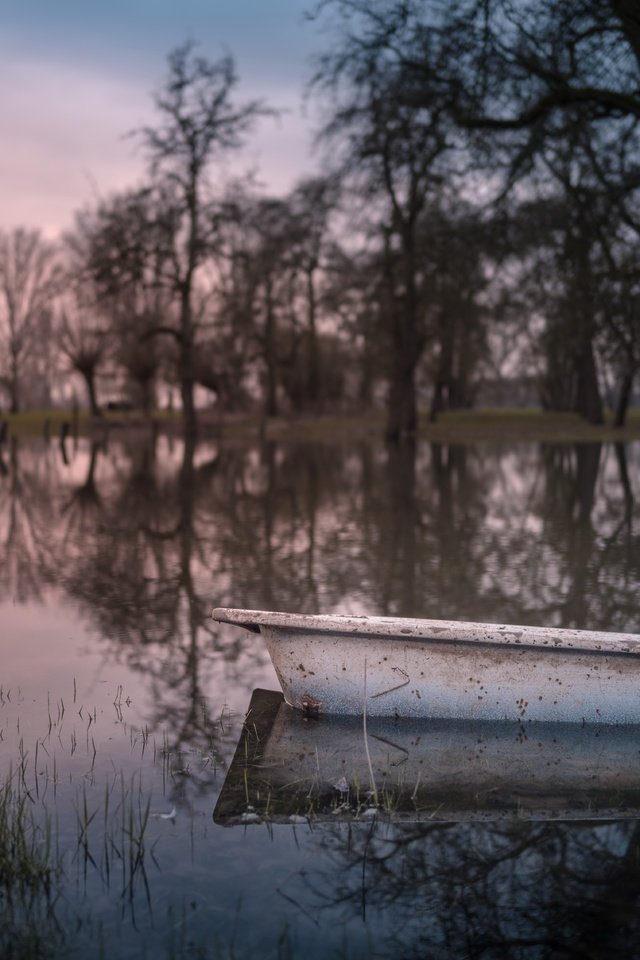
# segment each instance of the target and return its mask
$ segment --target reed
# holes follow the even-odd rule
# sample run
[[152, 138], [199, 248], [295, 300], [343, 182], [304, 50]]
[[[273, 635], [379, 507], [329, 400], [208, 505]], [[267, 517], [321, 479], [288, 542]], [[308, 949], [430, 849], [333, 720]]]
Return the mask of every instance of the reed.
[[18, 772], [11, 772], [0, 787], [0, 899], [10, 902], [17, 896], [35, 896], [41, 894], [49, 896], [53, 888], [54, 881], [60, 872], [61, 864], [53, 855], [50, 817], [46, 817], [43, 823], [37, 822], [32, 809], [33, 802], [28, 792], [23, 789], [24, 771], [20, 767]]
[[[101, 706], [82, 702], [81, 686], [69, 676], [69, 695], [44, 694], [35, 710], [17, 687], [0, 686], [0, 739], [2, 747], [0, 774], [0, 958], [44, 960], [66, 956], [109, 956], [109, 949], [99, 950], [101, 923], [123, 941], [150, 923], [141, 914], [157, 917], [158, 875], [166, 869], [162, 845], [175, 839], [176, 804], [182, 812], [182, 795], [190, 796], [182, 785], [197, 781], [197, 763], [182, 746], [176, 748], [165, 733], [156, 738], [148, 726], [134, 727], [125, 720], [130, 700], [125, 687], [118, 685]], [[214, 734], [199, 755], [209, 780], [216, 765]], [[192, 851], [198, 846], [193, 821], [178, 813], [181, 833], [190, 825]], [[191, 956], [188, 942], [176, 955]], [[220, 729], [227, 723], [227, 708], [220, 715]], [[125, 742], [112, 744], [116, 730]], [[181, 904], [181, 890], [176, 891], [176, 904]], [[172, 813], [155, 812], [168, 809], [173, 801]], [[160, 823], [172, 819], [171, 828]]]

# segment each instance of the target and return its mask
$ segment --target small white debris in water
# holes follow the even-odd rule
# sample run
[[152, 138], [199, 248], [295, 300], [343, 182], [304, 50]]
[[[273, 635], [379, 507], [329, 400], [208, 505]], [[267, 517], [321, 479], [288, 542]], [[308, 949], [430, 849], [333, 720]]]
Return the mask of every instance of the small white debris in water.
[[160, 819], [171, 820], [175, 819], [176, 815], [176, 809], [174, 805], [170, 813], [157, 813], [151, 814], [152, 817]]
[[335, 789], [342, 793], [347, 793], [349, 790], [349, 785], [347, 780], [343, 775], [338, 781], [334, 783], [334, 789]]
[[294, 824], [298, 824], [307, 823], [307, 817], [293, 814], [289, 816], [289, 822]]
[[369, 807], [362, 812], [361, 816], [363, 817], [372, 818], [378, 815], [378, 811], [377, 807]]
[[253, 812], [246, 812], [241, 815], [241, 823], [261, 823], [261, 819], [259, 815]]

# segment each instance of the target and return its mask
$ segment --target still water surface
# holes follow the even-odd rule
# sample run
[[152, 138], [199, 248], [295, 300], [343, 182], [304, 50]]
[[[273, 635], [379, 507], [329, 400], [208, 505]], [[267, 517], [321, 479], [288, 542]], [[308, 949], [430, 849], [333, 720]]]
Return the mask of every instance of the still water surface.
[[[640, 632], [640, 446], [553, 445], [431, 446], [391, 452], [383, 444], [198, 444], [142, 437], [132, 442], [53, 444], [10, 440], [0, 457], [0, 776], [10, 802], [0, 814], [0, 952], [3, 956], [138, 957], [484, 957], [640, 956], [640, 824], [631, 818], [605, 822], [391, 823], [368, 819], [219, 826], [212, 817], [254, 688], [279, 689], [261, 638], [210, 621], [212, 606], [470, 619]], [[12, 848], [2, 824], [31, 838], [30, 849]]]

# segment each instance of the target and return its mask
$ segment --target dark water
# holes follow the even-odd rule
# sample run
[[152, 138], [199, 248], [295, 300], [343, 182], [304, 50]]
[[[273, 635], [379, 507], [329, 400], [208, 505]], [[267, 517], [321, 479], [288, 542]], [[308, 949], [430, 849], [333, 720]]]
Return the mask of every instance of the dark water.
[[640, 826], [627, 816], [603, 822], [544, 821], [388, 823], [385, 818], [219, 826], [211, 816], [232, 760], [253, 688], [279, 688], [261, 639], [211, 622], [211, 607], [226, 605], [309, 612], [372, 613], [640, 631], [640, 446], [429, 446], [392, 453], [381, 444], [291, 445], [200, 444], [195, 448], [143, 435], [128, 443], [49, 445], [24, 441], [5, 444], [0, 461], [0, 773], [5, 807], [0, 810], [0, 952], [3, 956], [208, 957], [623, 957], [640, 955]]

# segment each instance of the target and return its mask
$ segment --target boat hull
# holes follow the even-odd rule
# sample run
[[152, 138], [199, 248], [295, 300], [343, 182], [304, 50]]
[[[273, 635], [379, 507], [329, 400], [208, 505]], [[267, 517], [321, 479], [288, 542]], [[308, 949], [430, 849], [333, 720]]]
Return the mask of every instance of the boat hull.
[[393, 620], [388, 618], [293, 617], [288, 625], [286, 615], [244, 611], [214, 611], [214, 617], [259, 631], [264, 637], [287, 703], [308, 713], [458, 720], [493, 720], [615, 724], [640, 724], [640, 639], [631, 635], [436, 621]]
[[478, 645], [393, 640], [362, 636], [356, 639], [298, 634], [266, 627], [262, 632], [288, 704], [315, 713], [362, 715], [377, 716], [440, 719], [577, 722], [582, 723], [640, 723], [640, 662], [637, 657], [616, 654]]

